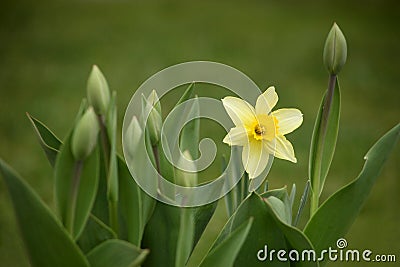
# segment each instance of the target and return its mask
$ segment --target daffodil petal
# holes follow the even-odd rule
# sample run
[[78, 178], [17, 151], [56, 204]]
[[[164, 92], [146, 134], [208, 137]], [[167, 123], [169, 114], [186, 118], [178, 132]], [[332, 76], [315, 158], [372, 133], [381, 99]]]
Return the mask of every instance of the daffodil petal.
[[246, 101], [236, 97], [229, 97], [229, 96], [222, 99], [222, 102], [225, 109], [232, 120], [236, 126], [239, 126], [251, 123], [256, 120], [254, 108], [247, 102]]
[[292, 144], [282, 135], [278, 135], [273, 141], [267, 142], [266, 143], [267, 147], [268, 145], [268, 150], [273, 151], [274, 151], [273, 155], [278, 158], [290, 161], [294, 163], [298, 162], [295, 156], [294, 151]]
[[249, 175], [249, 179], [253, 179], [259, 176], [263, 172], [266, 167], [268, 162], [269, 156], [268, 150], [265, 149], [263, 142], [254, 140], [249, 142], [246, 146], [243, 147], [242, 158], [243, 164], [246, 171]]
[[275, 116], [278, 122], [278, 130], [280, 134], [284, 135], [289, 133], [293, 131], [299, 127], [302, 124], [303, 120], [303, 115], [300, 110], [293, 108], [283, 108], [285, 109], [280, 109], [273, 112], [272, 113], [273, 116]]
[[255, 108], [256, 114], [269, 114], [278, 101], [278, 96], [276, 92], [275, 91], [275, 87], [271, 86], [262, 94], [257, 99]]
[[248, 144], [248, 134], [247, 129], [241, 126], [239, 126], [237, 127], [231, 128], [228, 134], [227, 134], [223, 140], [223, 142], [229, 145], [235, 145], [244, 146]]

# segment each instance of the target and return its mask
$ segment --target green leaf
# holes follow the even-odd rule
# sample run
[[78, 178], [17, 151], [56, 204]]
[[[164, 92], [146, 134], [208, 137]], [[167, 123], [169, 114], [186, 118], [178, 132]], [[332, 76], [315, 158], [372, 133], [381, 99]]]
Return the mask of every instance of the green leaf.
[[297, 213], [295, 219], [293, 223], [293, 226], [297, 226], [298, 223], [302, 214], [304, 208], [307, 202], [309, 193], [310, 186], [310, 182], [311, 181], [307, 180], [303, 193], [301, 197]]
[[109, 139], [103, 141], [103, 146], [108, 146], [108, 149], [105, 150], [109, 152], [109, 154], [105, 156], [108, 157], [108, 166], [104, 167], [107, 172], [107, 196], [109, 212], [109, 220], [111, 228], [119, 235], [118, 210], [118, 192], [118, 168], [116, 148], [117, 119], [116, 93], [117, 92], [113, 91], [108, 107], [108, 111], [106, 117], [105, 125], [107, 134], [104, 135]]
[[214, 202], [201, 206], [195, 208], [195, 212], [194, 217], [195, 215], [195, 229], [194, 240], [193, 244], [196, 245], [203, 233], [206, 227], [214, 213], [216, 209], [218, 202], [219, 201], [214, 201]]
[[[321, 127], [325, 118], [322, 117], [325, 100], [327, 96], [327, 92], [323, 97], [315, 123], [311, 141], [309, 164], [309, 175], [311, 182], [311, 187], [313, 191], [319, 190], [318, 195], [320, 195], [333, 158], [338, 134], [340, 114], [340, 89], [338, 80], [336, 79], [332, 102], [330, 109], [329, 117], [327, 118], [326, 133], [324, 140], [321, 138], [323, 134]], [[318, 170], [318, 166], [320, 166], [320, 170]]]
[[[268, 202], [266, 202], [266, 206], [268, 211], [272, 216], [277, 224], [278, 227], [285, 237], [287, 245], [286, 251], [295, 250], [299, 252], [308, 251], [314, 250], [314, 249], [310, 241], [305, 234], [298, 229], [288, 224], [281, 220], [279, 216], [274, 212], [274, 210]], [[301, 261], [290, 262], [290, 267], [318, 267], [319, 265], [317, 261], [303, 261], [299, 260]], [[316, 254], [316, 259], [318, 257]], [[269, 243], [268, 246], [269, 247]]]
[[190, 84], [189, 85], [181, 97], [178, 101], [175, 106], [177, 106], [182, 103], [186, 101], [191, 98], [192, 98], [194, 90], [194, 86], [195, 84], [194, 82]]
[[[136, 177], [144, 177], [149, 189], [154, 191], [150, 192], [155, 196], [157, 188], [157, 177], [153, 176], [153, 169], [144, 166], [148, 165], [148, 157], [153, 165], [154, 166], [156, 165], [149, 135], [147, 131], [142, 131], [141, 126], [135, 125], [129, 132], [130, 136], [126, 136], [123, 138], [128, 138], [132, 144], [129, 151], [125, 154], [127, 162], [132, 166], [133, 174]], [[155, 205], [155, 199], [150, 196], [141, 189], [140, 188], [142, 216], [142, 230], [152, 215]], [[126, 188], [120, 188], [121, 195]], [[131, 195], [132, 193], [126, 192], [125, 196]], [[128, 180], [125, 176], [119, 179]], [[131, 178], [132, 182], [136, 183], [132, 176]], [[120, 203], [120, 205], [124, 205], [127, 203]], [[121, 183], [120, 187], [124, 187]], [[137, 121], [135, 117], [135, 124]], [[133, 195], [128, 197], [134, 197]]]
[[[190, 121], [183, 127], [181, 135], [180, 144], [181, 151], [188, 150], [191, 156], [194, 160], [198, 158], [199, 154], [198, 145], [199, 147], [200, 133], [200, 119], [194, 119]], [[198, 118], [200, 115], [200, 109], [199, 102], [197, 96], [196, 96], [194, 101], [190, 108], [187, 117], [193, 117]]]
[[66, 267], [75, 266], [77, 267], [84, 266], [88, 267], [89, 265], [82, 253], [59, 222], [48, 208], [26, 182], [19, 177], [9, 166], [0, 159], [0, 171], [4, 178], [12, 200], [17, 220], [25, 246], [28, 252], [31, 264], [35, 267]]
[[128, 168], [122, 158], [118, 157], [119, 188], [119, 204], [120, 232], [120, 236], [135, 245], [140, 246], [141, 241], [144, 229], [145, 222], [144, 218], [142, 202], [142, 195], [140, 194], [145, 194], [138, 186], [135, 181], [131, 176], [129, 172]]
[[95, 216], [91, 214], [84, 229], [84, 230], [78, 240], [78, 244], [84, 253], [87, 253], [95, 247], [106, 240], [111, 239], [117, 238], [116, 234], [112, 230], [112, 229], [105, 224], [99, 219]]
[[140, 249], [128, 242], [120, 240], [115, 239], [111, 239], [106, 241], [99, 245], [87, 254], [87, 258], [89, 261], [92, 267], [133, 267], [140, 266], [145, 259], [149, 251]]
[[102, 149], [99, 149], [100, 158], [99, 161], [101, 163], [100, 166], [98, 182], [98, 188], [94, 204], [93, 203], [92, 214], [94, 215], [107, 225], [109, 225], [109, 208], [107, 196], [107, 175], [105, 166], [104, 162], [104, 158], [105, 156]]
[[[242, 178], [225, 197], [225, 201], [227, 212], [228, 217], [232, 216], [232, 215], [240, 204], [244, 197], [246, 191], [247, 193], [246, 184], [245, 186], [246, 181]], [[241, 169], [242, 163], [240, 154], [236, 145], [231, 148], [231, 159], [232, 164], [230, 169], [227, 169], [226, 159], [224, 157], [223, 160], [222, 167], [227, 179], [227, 187], [231, 187], [234, 183], [233, 179], [239, 175], [242, 170]]]
[[[217, 237], [216, 245], [220, 244], [224, 240], [240, 225], [253, 216], [254, 221], [248, 236], [241, 249], [236, 259], [234, 266], [269, 266], [295, 266], [314, 267], [319, 265], [315, 262], [301, 262], [279, 261], [275, 255], [272, 261], [267, 257], [266, 261], [259, 260], [257, 256], [259, 251], [264, 249], [266, 245], [269, 251], [273, 250], [277, 251], [281, 249], [288, 251], [295, 249], [298, 251], [308, 250], [312, 249], [311, 243], [302, 232], [288, 224], [277, 215], [276, 209], [271, 206], [269, 202], [265, 202], [260, 196], [253, 192], [243, 202], [238, 208], [235, 213], [228, 221], [218, 238]], [[282, 189], [273, 191], [269, 196], [275, 198], [280, 201], [277, 197], [284, 196]]]
[[56, 158], [60, 147], [61, 146], [61, 142], [49, 128], [44, 124], [32, 116], [28, 113], [26, 113], [27, 116], [30, 121], [35, 132], [39, 142], [47, 157], [51, 165], [54, 167]]
[[180, 208], [180, 224], [177, 243], [176, 247], [176, 252], [175, 267], [184, 267], [189, 257], [194, 245], [193, 240], [194, 242], [195, 227], [194, 214], [195, 208]]
[[[250, 266], [254, 267], [259, 266], [265, 266], [265, 263], [258, 260], [257, 258], [257, 254], [259, 250], [264, 248], [265, 244], [268, 244], [268, 248], [277, 250], [286, 248], [286, 240], [284, 235], [279, 228], [262, 198], [255, 193], [251, 193], [242, 203], [224, 227], [216, 242], [213, 247], [214, 248], [224, 241], [238, 227], [247, 221], [252, 216], [254, 219], [251, 229], [236, 259], [234, 266], [242, 267], [243, 266]], [[289, 262], [280, 262], [275, 260], [268, 266], [290, 266]]]
[[142, 247], [151, 249], [149, 250], [155, 253], [150, 253], [142, 267], [175, 266], [176, 253], [180, 224], [180, 208], [173, 206], [171, 206], [161, 202], [157, 202], [151, 218], [146, 226], [143, 238]]
[[291, 209], [293, 210], [294, 200], [295, 202], [296, 190], [296, 186], [294, 183], [292, 186], [291, 192], [289, 196]]
[[281, 220], [290, 225], [292, 221], [292, 206], [291, 201], [287, 192], [287, 188], [285, 185], [285, 187], [278, 189], [271, 190], [264, 193], [261, 196], [269, 201], [271, 206], [277, 213], [281, 219]]
[[319, 252], [329, 247], [334, 247], [335, 242], [346, 234], [359, 213], [380, 173], [380, 172], [390, 153], [399, 139], [400, 131], [400, 124], [398, 124], [375, 143], [373, 147], [368, 152], [365, 157], [366, 161], [362, 170], [358, 177], [352, 182], [338, 191], [323, 203], [308, 223], [305, 228], [304, 232], [312, 242], [317, 252]]
[[118, 169], [116, 149], [117, 122], [117, 114], [116, 97], [116, 93], [117, 92], [113, 91], [110, 103], [109, 104], [109, 109], [107, 115], [106, 122], [107, 132], [109, 139], [110, 147], [109, 164], [108, 179], [107, 177], [108, 185], [108, 193], [107, 191], [109, 201], [114, 202], [118, 202]]
[[253, 218], [250, 218], [240, 226], [235, 229], [229, 236], [214, 248], [208, 253], [200, 265], [200, 267], [229, 267], [233, 266], [235, 260], [245, 240], [248, 235], [253, 223]]
[[97, 146], [88, 158], [83, 161], [75, 161], [71, 151], [71, 135], [69, 135], [61, 146], [60, 153], [57, 158], [55, 168], [55, 201], [61, 220], [75, 240], [77, 239], [83, 230], [93, 205], [97, 191], [99, 172], [99, 154]]

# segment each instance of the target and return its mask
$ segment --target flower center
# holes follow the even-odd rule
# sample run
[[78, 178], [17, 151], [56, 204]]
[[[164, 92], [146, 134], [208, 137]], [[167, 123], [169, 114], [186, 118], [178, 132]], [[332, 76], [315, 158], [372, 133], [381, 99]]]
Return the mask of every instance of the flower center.
[[266, 133], [266, 130], [264, 126], [258, 124], [257, 126], [256, 124], [254, 131], [256, 135], [260, 136]]
[[253, 124], [252, 128], [253, 136], [256, 140], [271, 140], [274, 138], [277, 131], [277, 123], [278, 123], [275, 117], [274, 116], [264, 115], [257, 115], [257, 119]]

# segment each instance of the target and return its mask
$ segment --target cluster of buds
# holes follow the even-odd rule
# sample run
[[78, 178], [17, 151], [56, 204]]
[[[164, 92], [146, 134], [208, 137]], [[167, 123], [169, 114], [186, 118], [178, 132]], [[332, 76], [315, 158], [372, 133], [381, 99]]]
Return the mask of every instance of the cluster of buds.
[[90, 107], [85, 112], [83, 116], [79, 119], [72, 134], [71, 147], [72, 153], [76, 160], [84, 160], [89, 156], [94, 149], [97, 143], [97, 138], [100, 127], [98, 117], [106, 114], [107, 112], [110, 100], [110, 94], [107, 82], [104, 76], [98, 67], [94, 65], [87, 81], [87, 96]]

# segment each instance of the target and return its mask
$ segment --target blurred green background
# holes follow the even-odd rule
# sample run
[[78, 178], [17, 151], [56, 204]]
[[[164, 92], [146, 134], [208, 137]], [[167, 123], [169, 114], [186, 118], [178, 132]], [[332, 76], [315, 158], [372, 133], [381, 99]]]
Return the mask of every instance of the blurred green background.
[[[325, 38], [334, 20], [340, 25], [348, 41], [348, 61], [339, 77], [342, 90], [342, 108], [340, 130], [336, 153], [323, 195], [323, 199], [357, 176], [363, 164], [363, 156], [376, 140], [400, 120], [400, 97], [399, 78], [400, 46], [399, 3], [395, 1], [304, 1], [300, 2], [278, 1], [217, 1], [213, 0], [193, 1], [130, 1], [118, 0], [26, 1], [17, 0], [0, 2], [0, 156], [14, 167], [42, 197], [53, 208], [52, 183], [52, 172], [25, 116], [26, 110], [48, 124], [58, 136], [63, 137], [70, 127], [81, 100], [85, 95], [85, 84], [92, 64], [98, 64], [109, 81], [110, 87], [118, 92], [119, 120], [121, 124], [125, 109], [131, 96], [143, 81], [158, 71], [173, 64], [194, 60], [209, 60], [224, 63], [243, 71], [262, 88], [275, 84], [280, 98], [278, 107], [298, 107], [304, 112], [304, 125], [287, 137], [294, 143], [298, 164], [276, 160], [269, 175], [270, 185], [275, 188], [296, 183], [301, 192], [307, 177], [308, 151], [313, 124], [320, 100], [327, 84], [327, 74], [322, 64], [322, 51]], [[375, 253], [394, 254], [400, 261], [400, 193], [400, 148], [398, 145], [384, 169], [365, 206], [346, 238], [351, 248], [370, 249]], [[0, 179], [0, 266], [30, 266], [19, 235], [9, 196], [2, 179]], [[212, 238], [226, 220], [222, 207], [208, 229], [208, 238]], [[224, 133], [209, 126], [206, 131], [218, 144]], [[364, 263], [331, 263], [330, 266], [364, 266]], [[167, 105], [178, 98], [170, 97], [162, 101]], [[382, 263], [375, 266], [396, 266]]]

